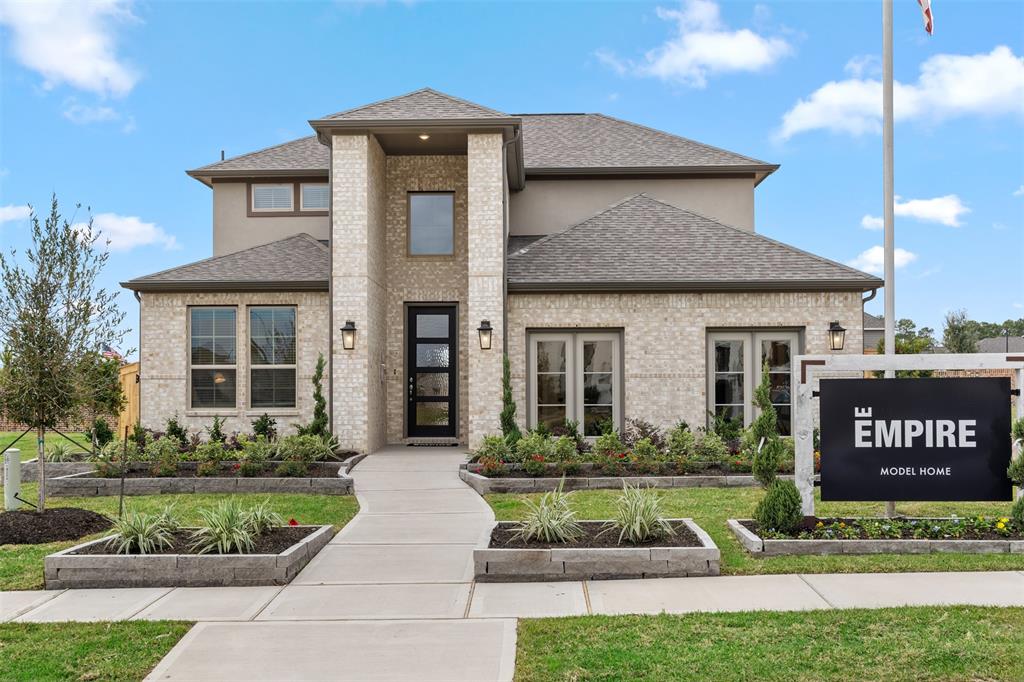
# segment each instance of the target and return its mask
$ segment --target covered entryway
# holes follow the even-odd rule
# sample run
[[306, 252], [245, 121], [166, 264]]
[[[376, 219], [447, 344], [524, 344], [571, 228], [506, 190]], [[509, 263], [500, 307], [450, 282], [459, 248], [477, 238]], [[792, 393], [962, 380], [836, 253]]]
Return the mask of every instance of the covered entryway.
[[406, 435], [410, 438], [457, 438], [458, 417], [457, 412], [458, 379], [457, 318], [456, 305], [409, 305], [407, 309], [406, 332], [407, 339], [406, 368], [407, 399], [406, 418], [407, 422]]

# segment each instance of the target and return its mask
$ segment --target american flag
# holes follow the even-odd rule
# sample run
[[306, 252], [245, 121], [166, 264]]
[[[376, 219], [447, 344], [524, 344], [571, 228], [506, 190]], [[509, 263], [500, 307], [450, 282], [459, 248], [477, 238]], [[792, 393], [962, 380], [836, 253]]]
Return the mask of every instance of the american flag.
[[922, 13], [925, 31], [930, 35], [932, 35], [934, 25], [933, 16], [931, 8], [931, 0], [918, 0], [919, 5]]
[[101, 344], [101, 353], [104, 358], [121, 360], [122, 358], [121, 354], [111, 346], [105, 343]]

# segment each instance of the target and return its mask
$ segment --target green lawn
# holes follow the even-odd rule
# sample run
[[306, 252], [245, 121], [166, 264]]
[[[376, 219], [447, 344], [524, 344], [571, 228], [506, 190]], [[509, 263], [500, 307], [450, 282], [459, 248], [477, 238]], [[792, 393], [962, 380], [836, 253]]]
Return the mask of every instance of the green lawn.
[[[159, 511], [168, 503], [174, 504], [178, 516], [185, 525], [198, 522], [197, 509], [212, 506], [221, 500], [231, 497], [245, 504], [252, 504], [269, 499], [271, 507], [287, 520], [293, 518], [303, 524], [332, 524], [341, 529], [358, 511], [358, 504], [354, 496], [286, 494], [181, 494], [125, 497], [126, 506], [143, 511]], [[77, 544], [83, 540], [36, 545], [0, 545], [0, 590], [37, 589], [42, 587], [43, 559], [46, 555]], [[117, 513], [118, 497], [94, 497], [76, 498], [50, 497], [47, 507], [78, 507], [88, 509], [114, 517]], [[23, 497], [32, 501], [36, 500], [37, 490], [36, 484], [25, 484], [23, 488]], [[87, 538], [101, 537], [102, 533]]]
[[[8, 447], [18, 438], [18, 442], [13, 446], [20, 450], [22, 460], [24, 461], [35, 458], [37, 454], [37, 441], [35, 432], [30, 432], [19, 439], [21, 432], [0, 432], [0, 452]], [[81, 432], [64, 432], [68, 437], [85, 449], [89, 449], [89, 442]], [[47, 447], [57, 442], [69, 443], [67, 439], [56, 433], [46, 432], [45, 443]]]
[[[662, 492], [664, 510], [669, 517], [691, 517], [709, 533], [721, 550], [722, 574], [737, 574], [853, 572], [1024, 570], [1024, 555], [971, 554], [887, 555], [845, 555], [754, 558], [743, 549], [726, 525], [727, 518], [750, 518], [757, 502], [764, 493], [759, 487], [743, 488], [695, 488], [666, 490]], [[900, 503], [898, 512], [907, 516], [1008, 515], [1012, 503]], [[580, 519], [609, 519], [619, 491], [613, 490], [574, 491], [569, 498]], [[879, 516], [884, 514], [884, 503], [822, 503], [818, 500], [816, 509], [819, 516]], [[493, 494], [485, 496], [499, 520], [516, 520], [527, 511], [523, 500], [540, 495]]]
[[793, 613], [740, 613], [640, 616], [595, 616], [519, 621], [515, 680], [520, 682], [566, 680], [725, 680], [794, 681], [883, 680], [1024, 680], [1024, 608], [925, 607], [872, 610], [845, 610]]
[[0, 680], [30, 680], [37, 682], [52, 680], [142, 680], [191, 627], [191, 623], [166, 621], [104, 623], [54, 623], [0, 624]]

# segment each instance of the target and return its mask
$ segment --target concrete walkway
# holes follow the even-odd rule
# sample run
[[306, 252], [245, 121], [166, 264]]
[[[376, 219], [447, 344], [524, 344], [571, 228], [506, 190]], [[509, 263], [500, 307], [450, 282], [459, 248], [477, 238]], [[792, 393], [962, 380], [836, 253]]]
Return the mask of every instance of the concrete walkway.
[[464, 453], [454, 448], [388, 448], [365, 459], [353, 471], [361, 511], [287, 587], [197, 588], [0, 592], [0, 621], [32, 622], [74, 620], [175, 619], [200, 621], [153, 671], [151, 679], [507, 680], [512, 678], [515, 656], [516, 618], [608, 614], [641, 614], [763, 610], [789, 610], [955, 604], [1024, 606], [1024, 572], [778, 575], [642, 580], [501, 584], [473, 584], [472, 548], [485, 545], [495, 518], [484, 501], [457, 478]]

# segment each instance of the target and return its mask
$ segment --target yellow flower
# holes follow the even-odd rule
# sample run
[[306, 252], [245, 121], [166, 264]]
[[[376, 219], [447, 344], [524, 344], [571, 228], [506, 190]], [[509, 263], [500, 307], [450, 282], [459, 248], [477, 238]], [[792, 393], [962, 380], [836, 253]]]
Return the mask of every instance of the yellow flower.
[[1003, 521], [999, 521], [996, 525], [997, 529], [1001, 530], [1005, 529], [1006, 525]]
[[818, 521], [816, 525], [817, 528], [821, 528], [824, 525], [822, 521]]
[[840, 522], [839, 527], [841, 528], [845, 528], [846, 526], [845, 522]]
[[1009, 518], [1007, 517], [1002, 517], [1004, 518], [1000, 518], [999, 521], [1004, 524], [1009, 522]]

